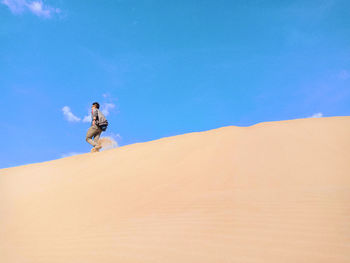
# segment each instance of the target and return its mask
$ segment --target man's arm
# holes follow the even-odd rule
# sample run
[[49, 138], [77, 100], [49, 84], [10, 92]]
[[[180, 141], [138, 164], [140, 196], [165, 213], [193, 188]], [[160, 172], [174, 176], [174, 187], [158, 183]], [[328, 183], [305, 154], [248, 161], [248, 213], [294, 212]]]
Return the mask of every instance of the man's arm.
[[92, 119], [92, 125], [96, 125], [96, 121], [98, 116], [98, 113], [96, 109], [93, 110]]

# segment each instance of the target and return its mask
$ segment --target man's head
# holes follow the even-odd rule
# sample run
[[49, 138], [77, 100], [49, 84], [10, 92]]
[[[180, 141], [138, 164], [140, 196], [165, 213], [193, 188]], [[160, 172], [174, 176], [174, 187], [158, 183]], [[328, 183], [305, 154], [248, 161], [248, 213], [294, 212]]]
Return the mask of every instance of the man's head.
[[92, 107], [94, 107], [98, 109], [99, 109], [100, 106], [98, 102], [94, 102], [92, 105]]

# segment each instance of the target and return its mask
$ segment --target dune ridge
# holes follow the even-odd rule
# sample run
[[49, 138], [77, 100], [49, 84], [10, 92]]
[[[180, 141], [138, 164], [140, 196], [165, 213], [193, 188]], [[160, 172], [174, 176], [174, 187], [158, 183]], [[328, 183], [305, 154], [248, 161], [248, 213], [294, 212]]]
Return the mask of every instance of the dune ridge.
[[33, 164], [0, 170], [0, 263], [44, 263], [171, 262], [270, 262], [339, 262], [350, 263], [350, 117], [333, 117], [329, 118], [314, 118], [262, 123], [249, 127], [230, 126], [203, 132], [196, 132], [117, 148], [102, 152], [79, 155], [42, 163]]

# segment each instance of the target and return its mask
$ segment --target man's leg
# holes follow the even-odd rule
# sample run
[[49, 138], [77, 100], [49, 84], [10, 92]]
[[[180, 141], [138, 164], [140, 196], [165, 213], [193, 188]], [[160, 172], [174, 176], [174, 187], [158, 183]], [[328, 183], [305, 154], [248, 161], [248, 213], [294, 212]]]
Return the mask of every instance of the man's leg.
[[93, 136], [95, 140], [97, 133], [98, 133], [98, 129], [93, 126], [92, 126], [88, 129], [86, 137], [86, 141], [94, 147], [98, 144], [93, 140], [92, 139]]
[[101, 147], [102, 148], [99, 142], [100, 136], [102, 132], [102, 131], [99, 127], [98, 130], [94, 138], [95, 146], [95, 147], [98, 151]]

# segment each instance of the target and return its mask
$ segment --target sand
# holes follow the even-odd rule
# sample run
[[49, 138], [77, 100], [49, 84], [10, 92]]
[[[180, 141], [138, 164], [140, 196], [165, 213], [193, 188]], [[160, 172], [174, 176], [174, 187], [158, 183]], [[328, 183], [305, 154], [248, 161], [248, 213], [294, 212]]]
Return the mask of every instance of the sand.
[[263, 123], [249, 127], [238, 127], [230, 126], [204, 132], [186, 134], [144, 143], [130, 145], [97, 153], [89, 153], [47, 162], [0, 170], [0, 263], [47, 263], [168, 262], [172, 263], [241, 262], [295, 263], [306, 262], [350, 262], [350, 117], [331, 117]]

